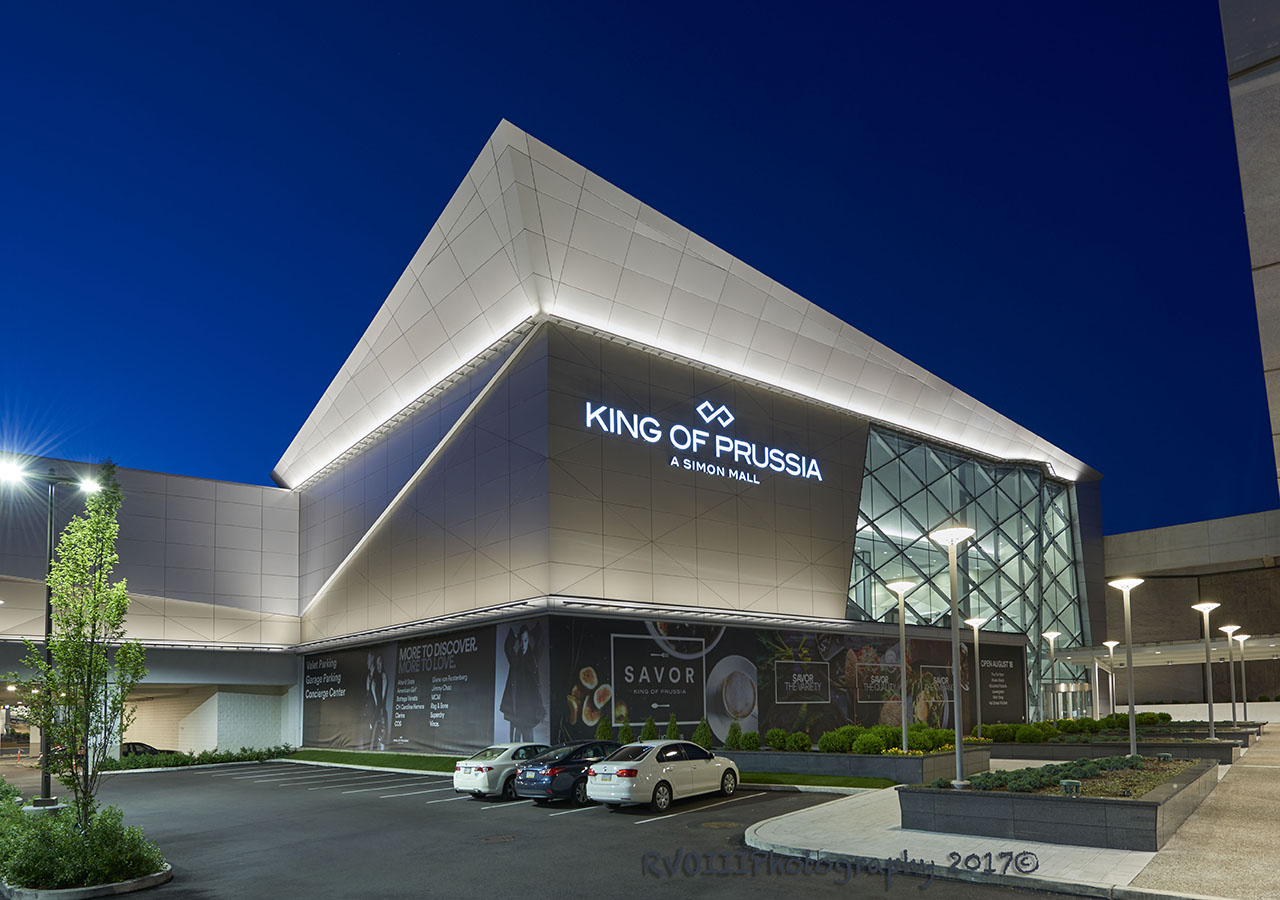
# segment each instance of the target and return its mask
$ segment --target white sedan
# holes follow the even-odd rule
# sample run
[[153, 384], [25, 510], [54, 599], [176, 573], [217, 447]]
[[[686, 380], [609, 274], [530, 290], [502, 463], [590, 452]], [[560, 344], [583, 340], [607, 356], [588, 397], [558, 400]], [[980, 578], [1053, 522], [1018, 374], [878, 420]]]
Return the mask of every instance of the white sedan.
[[515, 776], [517, 766], [547, 750], [548, 746], [544, 744], [513, 742], [493, 745], [456, 764], [453, 779], [453, 785], [456, 792], [469, 793], [476, 797], [491, 795], [501, 795], [503, 799], [515, 799]]
[[715, 792], [728, 796], [733, 794], [739, 782], [739, 770], [733, 761], [687, 741], [656, 740], [631, 743], [623, 746], [604, 761], [593, 765], [588, 771], [587, 796], [613, 809], [625, 804], [649, 804], [654, 813], [666, 811], [673, 799]]

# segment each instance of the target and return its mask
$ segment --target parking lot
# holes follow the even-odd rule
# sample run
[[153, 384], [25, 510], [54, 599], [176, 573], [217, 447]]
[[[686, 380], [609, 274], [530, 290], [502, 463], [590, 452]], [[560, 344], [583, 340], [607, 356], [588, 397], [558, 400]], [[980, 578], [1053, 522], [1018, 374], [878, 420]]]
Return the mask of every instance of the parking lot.
[[[479, 800], [452, 792], [451, 778], [427, 774], [404, 774], [286, 763], [105, 775], [100, 800], [124, 808], [127, 823], [141, 825], [175, 867], [175, 880], [147, 895], [192, 898], [300, 897], [317, 898], [531, 897], [601, 898], [626, 890], [720, 898], [808, 896], [983, 898], [1020, 895], [1017, 891], [935, 881], [927, 892], [918, 891], [921, 879], [895, 876], [890, 890], [881, 876], [782, 871], [781, 860], [754, 859], [741, 840], [746, 827], [755, 821], [829, 800], [827, 795], [743, 790], [728, 799], [714, 795], [677, 803], [662, 817], [637, 807], [610, 811], [601, 806], [537, 805], [530, 801]], [[4, 775], [30, 794], [38, 787], [38, 771], [6, 765]]]

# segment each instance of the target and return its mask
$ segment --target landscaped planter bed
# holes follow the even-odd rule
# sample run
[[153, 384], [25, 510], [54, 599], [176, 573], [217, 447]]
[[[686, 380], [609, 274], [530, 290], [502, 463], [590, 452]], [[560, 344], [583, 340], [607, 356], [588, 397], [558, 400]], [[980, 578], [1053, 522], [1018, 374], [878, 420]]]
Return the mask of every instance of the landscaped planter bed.
[[1216, 762], [1202, 761], [1139, 798], [1070, 797], [1065, 795], [941, 789], [918, 785], [897, 787], [903, 829], [1129, 850], [1152, 851], [1160, 849], [1218, 783]]
[[[1126, 740], [1113, 742], [1069, 743], [994, 743], [989, 745], [991, 757], [998, 759], [1020, 759], [1069, 760], [1099, 758], [1127, 754], [1129, 745]], [[1228, 741], [1212, 742], [1151, 741], [1139, 740], [1137, 748], [1140, 755], [1151, 756], [1166, 752], [1179, 759], [1206, 759], [1222, 764], [1232, 764], [1240, 758], [1240, 744]]]
[[[940, 777], [955, 778], [955, 754], [953, 750], [930, 753], [920, 756], [883, 754], [877, 755], [842, 753], [723, 750], [717, 748], [716, 753], [732, 759], [742, 771], [757, 772], [855, 776], [890, 779], [900, 783], [914, 783], [929, 782]], [[964, 750], [964, 772], [968, 775], [989, 770], [991, 756], [990, 743], [977, 746], [966, 746]]]

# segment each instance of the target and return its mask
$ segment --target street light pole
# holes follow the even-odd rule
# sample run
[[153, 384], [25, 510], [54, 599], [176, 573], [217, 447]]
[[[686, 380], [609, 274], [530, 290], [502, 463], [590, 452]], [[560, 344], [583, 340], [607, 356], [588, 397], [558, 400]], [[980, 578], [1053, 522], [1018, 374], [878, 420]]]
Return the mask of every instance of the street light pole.
[[1240, 643], [1241, 657], [1240, 673], [1241, 675], [1241, 690], [1243, 698], [1243, 709], [1245, 721], [1249, 721], [1247, 706], [1247, 686], [1245, 670], [1245, 642], [1252, 636], [1248, 634], [1236, 634], [1232, 637]]
[[1239, 720], [1237, 716], [1236, 695], [1236, 685], [1234, 665], [1234, 643], [1231, 636], [1241, 628], [1237, 625], [1221, 625], [1218, 629], [1228, 635], [1228, 649], [1229, 655], [1228, 659], [1231, 697], [1232, 721], [1233, 726], [1238, 726]]
[[1115, 698], [1114, 649], [1120, 642], [1113, 640], [1103, 641], [1104, 646], [1108, 647], [1109, 657], [1109, 662], [1108, 666], [1109, 680], [1110, 715], [1114, 716], [1116, 711]]
[[1050, 651], [1050, 669], [1051, 707], [1054, 721], [1056, 725], [1058, 718], [1058, 702], [1055, 675], [1055, 641], [1062, 633], [1055, 631], [1051, 631], [1042, 633], [1042, 637], [1048, 640]]
[[960, 695], [960, 656], [958, 596], [959, 592], [957, 545], [975, 535], [974, 529], [963, 527], [952, 527], [935, 531], [929, 535], [932, 540], [947, 547], [950, 582], [950, 600], [952, 643], [952, 680], [953, 710], [956, 766], [956, 778], [951, 785], [956, 789], [966, 789], [969, 783], [964, 780], [963, 761], [962, 707]]
[[976, 617], [965, 620], [965, 624], [972, 626], [974, 637], [974, 679], [977, 738], [982, 738], [982, 723], [980, 675], [979, 629], [988, 619]]
[[906, 665], [907, 649], [905, 631], [905, 594], [915, 587], [915, 583], [906, 580], [887, 583], [886, 587], [897, 595], [898, 603], [900, 690], [901, 722], [901, 748], [905, 754], [908, 750], [908, 714], [907, 677]]
[[[86, 493], [95, 493], [101, 488], [94, 480], [59, 477], [54, 469], [50, 469], [47, 474], [29, 472], [11, 460], [0, 460], [0, 482], [14, 483], [29, 480], [45, 484], [47, 488], [46, 546], [44, 632], [44, 658], [46, 665], [52, 666], [50, 637], [52, 633], [52, 571], [56, 540], [55, 520], [56, 500], [56, 489], [58, 485], [76, 485]], [[41, 729], [41, 797], [32, 800], [32, 806], [53, 806], [56, 800], [52, 797], [51, 774], [49, 764], [49, 742], [48, 729]]]
[[1211, 650], [1209, 614], [1221, 605], [1216, 602], [1209, 601], [1195, 604], [1191, 607], [1202, 613], [1205, 645], [1205, 685], [1209, 724], [1209, 740], [1217, 740], [1216, 736], [1213, 705], [1213, 686], [1211, 662]]
[[1128, 693], [1128, 704], [1130, 751], [1131, 756], [1137, 756], [1136, 719], [1134, 700], [1134, 685], [1132, 643], [1130, 591], [1144, 582], [1141, 578], [1123, 578], [1109, 582], [1109, 585], [1122, 591], [1123, 599], [1126, 654], [1126, 669]]

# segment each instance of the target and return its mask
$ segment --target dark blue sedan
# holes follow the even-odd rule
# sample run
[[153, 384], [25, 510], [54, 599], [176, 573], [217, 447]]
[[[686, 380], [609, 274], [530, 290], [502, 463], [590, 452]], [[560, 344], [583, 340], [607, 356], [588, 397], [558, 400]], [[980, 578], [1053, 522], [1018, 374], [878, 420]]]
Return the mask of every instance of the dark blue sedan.
[[586, 792], [586, 770], [593, 763], [601, 761], [621, 746], [619, 742], [591, 740], [570, 742], [557, 745], [518, 767], [515, 782], [515, 792], [517, 796], [544, 803], [554, 799], [571, 799], [580, 806], [590, 802]]

